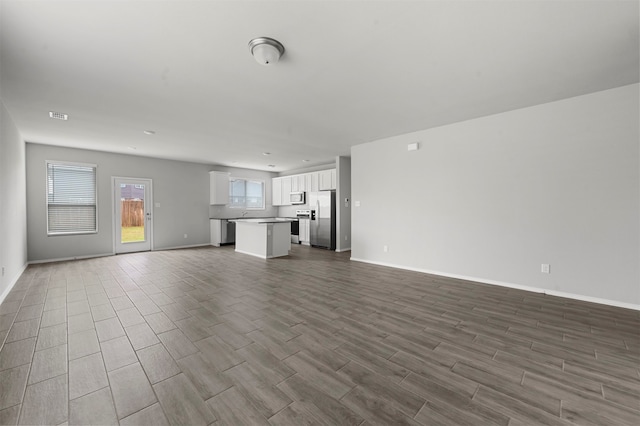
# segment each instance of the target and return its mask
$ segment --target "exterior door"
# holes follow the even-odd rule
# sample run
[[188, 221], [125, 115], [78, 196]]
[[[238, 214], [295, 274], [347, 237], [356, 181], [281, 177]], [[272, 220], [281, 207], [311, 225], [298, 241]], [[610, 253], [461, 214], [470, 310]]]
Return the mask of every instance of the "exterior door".
[[120, 178], [113, 178], [115, 227], [114, 240], [115, 254], [142, 251], [150, 251], [152, 247], [152, 212], [151, 207], [152, 181], [148, 179]]

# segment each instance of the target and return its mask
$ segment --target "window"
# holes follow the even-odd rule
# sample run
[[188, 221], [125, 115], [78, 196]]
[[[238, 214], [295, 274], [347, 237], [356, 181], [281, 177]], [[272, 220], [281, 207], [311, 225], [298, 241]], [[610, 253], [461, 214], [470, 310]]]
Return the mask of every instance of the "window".
[[47, 161], [47, 235], [93, 233], [97, 232], [96, 165], [71, 163], [53, 162]]
[[233, 208], [256, 209], [265, 209], [264, 182], [262, 181], [238, 178], [230, 178], [229, 185], [229, 207]]

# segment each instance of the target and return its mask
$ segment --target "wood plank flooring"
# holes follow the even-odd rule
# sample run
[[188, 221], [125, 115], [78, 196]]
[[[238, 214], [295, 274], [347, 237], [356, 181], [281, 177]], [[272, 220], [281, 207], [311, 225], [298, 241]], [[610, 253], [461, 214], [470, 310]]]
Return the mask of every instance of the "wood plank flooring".
[[481, 425], [584, 424], [607, 425], [640, 425], [640, 312], [348, 261], [349, 255], [294, 245], [291, 256], [267, 261], [235, 253], [231, 246], [142, 253], [30, 266], [0, 307], [0, 424], [247, 425]]

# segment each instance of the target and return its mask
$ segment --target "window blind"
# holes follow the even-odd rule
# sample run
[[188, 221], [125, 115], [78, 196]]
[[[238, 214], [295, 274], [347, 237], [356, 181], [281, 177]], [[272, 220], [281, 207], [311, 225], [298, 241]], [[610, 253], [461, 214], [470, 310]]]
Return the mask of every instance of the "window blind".
[[229, 207], [234, 208], [257, 209], [265, 209], [264, 192], [264, 182], [260, 181], [255, 181], [239, 178], [231, 178], [229, 184]]
[[83, 233], [97, 233], [96, 165], [47, 162], [47, 205], [48, 235]]

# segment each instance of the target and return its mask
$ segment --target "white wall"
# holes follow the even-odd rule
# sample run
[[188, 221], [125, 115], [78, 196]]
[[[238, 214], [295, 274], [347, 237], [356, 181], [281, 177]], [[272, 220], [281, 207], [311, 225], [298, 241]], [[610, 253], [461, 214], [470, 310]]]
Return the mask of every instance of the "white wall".
[[[540, 289], [552, 293], [640, 309], [640, 269], [639, 84], [619, 88], [358, 145], [352, 148], [352, 182], [353, 200], [362, 204], [352, 209], [352, 259], [496, 283]], [[407, 152], [407, 144], [420, 141], [420, 151]], [[542, 263], [550, 264], [551, 274], [541, 274]]]
[[4, 273], [0, 273], [0, 304], [2, 302], [23, 271], [27, 264], [27, 238], [26, 195], [25, 144], [4, 104], [0, 101], [0, 264], [4, 269]]
[[[160, 203], [160, 208], [153, 208], [153, 249], [161, 249], [209, 244], [210, 240], [209, 225], [209, 172], [211, 166], [200, 164], [86, 150], [27, 143], [26, 153], [27, 173], [28, 244], [28, 261], [38, 261], [113, 254], [113, 206], [112, 177], [132, 177], [153, 179], [153, 203]], [[46, 236], [45, 178], [46, 172], [45, 160], [54, 160], [97, 164], [98, 192], [98, 234], [67, 236]]]

